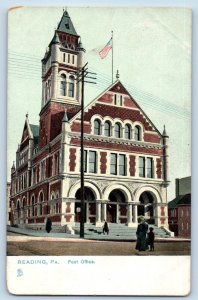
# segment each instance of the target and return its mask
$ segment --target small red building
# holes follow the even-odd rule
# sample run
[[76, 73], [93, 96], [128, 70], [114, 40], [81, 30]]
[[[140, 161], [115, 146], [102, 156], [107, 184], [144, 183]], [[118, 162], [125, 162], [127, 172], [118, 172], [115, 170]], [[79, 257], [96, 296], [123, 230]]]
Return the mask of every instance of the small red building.
[[[85, 50], [69, 16], [67, 11], [65, 11], [47, 51], [42, 61], [42, 99], [39, 125], [30, 124], [27, 114], [20, 144], [16, 153], [16, 166], [13, 165], [11, 175], [11, 207], [13, 208], [14, 224], [34, 228], [40, 228], [45, 225], [46, 218], [50, 216], [54, 226], [58, 228], [79, 222], [81, 201], [80, 200], [80, 134], [81, 84], [76, 83], [76, 73], [83, 65], [83, 58]], [[161, 134], [123, 85], [118, 79], [87, 106], [84, 113], [84, 158], [86, 222], [102, 226], [104, 218], [109, 222], [126, 224], [130, 226], [137, 226], [138, 215], [144, 215], [149, 223], [161, 226], [168, 227], [167, 199], [168, 173], [168, 137], [165, 130]]]
[[169, 229], [175, 233], [175, 236], [182, 237], [190, 238], [191, 234], [191, 195], [192, 194], [188, 193], [184, 195], [180, 195], [179, 193], [189, 192], [190, 190], [190, 177], [186, 177], [188, 178], [176, 179], [176, 189], [177, 197], [168, 203], [168, 211]]

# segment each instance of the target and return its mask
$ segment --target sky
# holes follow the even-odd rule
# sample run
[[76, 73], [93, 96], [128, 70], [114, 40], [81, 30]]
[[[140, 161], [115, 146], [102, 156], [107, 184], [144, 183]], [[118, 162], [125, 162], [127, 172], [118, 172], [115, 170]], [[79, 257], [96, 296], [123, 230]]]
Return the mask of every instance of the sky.
[[[112, 29], [114, 33], [114, 74], [119, 70], [120, 80], [161, 133], [165, 124], [169, 139], [169, 172], [171, 183], [168, 189], [168, 202], [175, 197], [175, 179], [191, 175], [191, 10], [181, 8], [141, 8], [113, 7], [103, 8], [83, 7], [79, 8], [69, 7], [67, 9], [77, 32], [81, 37], [83, 45], [86, 50], [86, 61], [88, 61], [89, 70], [97, 73], [97, 85], [85, 85], [85, 103], [87, 104], [111, 84], [111, 52], [105, 59], [101, 60], [98, 53], [110, 39]], [[57, 26], [62, 16], [63, 7], [39, 8], [26, 8], [10, 9], [8, 19], [8, 140], [7, 160], [8, 160], [7, 180], [10, 181], [10, 169], [15, 158], [15, 153], [20, 142], [26, 114], [28, 111], [30, 124], [38, 124], [41, 105], [41, 61]]]

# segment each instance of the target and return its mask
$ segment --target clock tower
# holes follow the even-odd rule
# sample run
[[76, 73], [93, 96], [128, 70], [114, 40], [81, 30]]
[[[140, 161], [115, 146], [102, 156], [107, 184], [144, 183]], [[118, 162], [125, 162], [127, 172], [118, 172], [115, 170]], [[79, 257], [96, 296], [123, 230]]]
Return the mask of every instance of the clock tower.
[[76, 75], [78, 70], [82, 68], [83, 64], [83, 59], [85, 50], [82, 45], [80, 37], [76, 32], [75, 28], [67, 11], [64, 11], [61, 19], [56, 30], [55, 30], [54, 35], [42, 60], [42, 97], [40, 117], [40, 130], [39, 147], [40, 149], [52, 140], [61, 132], [61, 123], [65, 110], [69, 115], [80, 110], [81, 100], [81, 83], [76, 84]]

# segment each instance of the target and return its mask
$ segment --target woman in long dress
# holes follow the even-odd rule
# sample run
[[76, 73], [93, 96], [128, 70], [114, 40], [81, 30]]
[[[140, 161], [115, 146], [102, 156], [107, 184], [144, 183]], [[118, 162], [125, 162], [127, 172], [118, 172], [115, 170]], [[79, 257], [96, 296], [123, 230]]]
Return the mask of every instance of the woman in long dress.
[[147, 237], [148, 225], [144, 218], [143, 217], [140, 219], [141, 221], [137, 228], [136, 234], [137, 238], [136, 247], [135, 249], [140, 251], [144, 251], [148, 249], [147, 241]]

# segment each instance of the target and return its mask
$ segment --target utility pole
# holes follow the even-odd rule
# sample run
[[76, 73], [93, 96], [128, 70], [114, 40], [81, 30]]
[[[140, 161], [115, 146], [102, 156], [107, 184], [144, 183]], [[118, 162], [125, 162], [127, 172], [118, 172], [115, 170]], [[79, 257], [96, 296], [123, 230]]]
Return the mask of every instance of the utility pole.
[[[81, 166], [80, 170], [81, 176], [81, 188], [80, 192], [81, 198], [81, 203], [80, 222], [80, 237], [84, 239], [84, 232], [85, 214], [85, 202], [84, 183], [84, 85], [85, 81], [86, 83], [97, 84], [93, 80], [97, 80], [95, 79], [97, 78], [89, 75], [96, 75], [96, 73], [88, 72], [88, 63], [86, 63], [79, 71], [77, 74], [77, 85], [80, 81], [82, 83], [81, 88]], [[88, 79], [86, 78], [91, 79], [91, 81], [85, 80]]]

